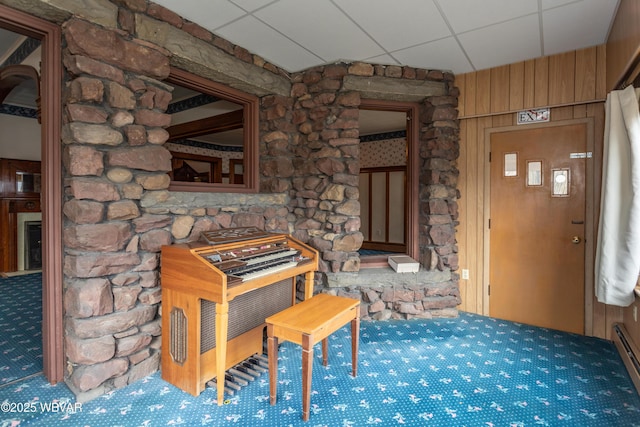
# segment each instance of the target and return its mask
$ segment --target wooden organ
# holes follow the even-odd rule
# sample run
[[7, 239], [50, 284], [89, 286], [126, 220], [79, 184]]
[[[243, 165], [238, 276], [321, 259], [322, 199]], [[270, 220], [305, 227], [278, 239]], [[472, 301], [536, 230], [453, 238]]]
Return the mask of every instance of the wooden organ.
[[[293, 305], [296, 298], [296, 276], [304, 275], [305, 282], [304, 299], [311, 298], [313, 291], [314, 272], [318, 269], [318, 251], [287, 235], [265, 232], [253, 227], [242, 227], [203, 232], [199, 242], [162, 246], [161, 253], [162, 326], [161, 370], [163, 379], [195, 396], [199, 395], [211, 378], [224, 379], [226, 370], [255, 354], [263, 354], [263, 334], [266, 318]], [[224, 380], [217, 382], [217, 399], [220, 406], [224, 399]]]

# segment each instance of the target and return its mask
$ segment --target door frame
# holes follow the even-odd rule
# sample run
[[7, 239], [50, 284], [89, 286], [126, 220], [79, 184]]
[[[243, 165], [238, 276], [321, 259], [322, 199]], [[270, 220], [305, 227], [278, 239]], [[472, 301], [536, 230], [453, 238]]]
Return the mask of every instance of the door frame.
[[[407, 119], [406, 133], [407, 149], [405, 208], [405, 234], [406, 254], [415, 259], [419, 259], [419, 242], [418, 238], [419, 222], [419, 143], [419, 104], [414, 102], [394, 101], [363, 98], [359, 106], [359, 109], [382, 111], [401, 112], [405, 112]], [[385, 261], [384, 266], [388, 266]]]
[[585, 335], [593, 335], [594, 265], [593, 261], [595, 254], [595, 235], [594, 228], [596, 223], [594, 207], [595, 172], [594, 167], [596, 163], [594, 158], [595, 154], [594, 118], [585, 118], [555, 121], [537, 124], [517, 125], [502, 127], [494, 127], [485, 129], [484, 145], [485, 161], [484, 185], [485, 191], [483, 211], [484, 212], [483, 227], [484, 240], [483, 244], [484, 272], [482, 280], [483, 298], [483, 314], [488, 316], [490, 311], [489, 285], [490, 261], [490, 234], [489, 223], [491, 216], [490, 204], [491, 184], [490, 174], [491, 168], [490, 159], [491, 137], [492, 133], [499, 133], [539, 128], [547, 128], [570, 125], [585, 124], [587, 137], [586, 146], [587, 153], [591, 153], [591, 158], [587, 159], [585, 167], [585, 254], [584, 267], [585, 287], [584, 291], [585, 299], [584, 303], [585, 323], [584, 327]]
[[43, 273], [42, 296], [43, 372], [46, 378], [52, 385], [64, 380], [63, 311], [62, 284], [63, 272], [62, 239], [61, 105], [62, 71], [61, 40], [61, 30], [58, 25], [0, 4], [0, 27], [41, 40], [42, 51], [41, 58], [41, 162], [42, 188], [41, 192]]

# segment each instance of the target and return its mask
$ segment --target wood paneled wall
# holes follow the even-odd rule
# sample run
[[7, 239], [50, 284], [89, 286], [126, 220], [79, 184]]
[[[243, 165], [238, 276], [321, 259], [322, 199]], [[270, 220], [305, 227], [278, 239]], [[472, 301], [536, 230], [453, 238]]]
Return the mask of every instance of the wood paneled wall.
[[460, 90], [459, 105], [460, 118], [464, 119], [485, 116], [499, 115], [525, 109], [553, 106], [571, 106], [602, 101], [606, 98], [605, 45], [549, 56], [456, 76], [456, 84]]
[[607, 61], [606, 66], [607, 76], [606, 78], [608, 90], [612, 90], [618, 85], [634, 79], [638, 72], [637, 66], [640, 54], [640, 3], [636, 0], [620, 0], [617, 12], [606, 44], [607, 54]]
[[[458, 160], [460, 198], [459, 203], [460, 224], [457, 229], [460, 268], [469, 270], [469, 280], [460, 280], [462, 301], [461, 310], [481, 314], [488, 315], [488, 259], [485, 253], [488, 236], [486, 232], [488, 189], [486, 175], [488, 164], [486, 151], [487, 131], [516, 125], [516, 111], [524, 109], [550, 107], [552, 122], [590, 118], [593, 124], [594, 150], [587, 189], [590, 194], [594, 228], [592, 235], [597, 235], [597, 219], [600, 196], [601, 155], [604, 130], [604, 101], [606, 97], [605, 45], [595, 47], [456, 76], [456, 84], [460, 90], [459, 105], [460, 119], [460, 156]], [[586, 303], [589, 320], [585, 326], [586, 334], [606, 338], [610, 336], [612, 323], [621, 320], [622, 312], [620, 308], [604, 305], [593, 300]], [[593, 249], [587, 256], [587, 274], [592, 274], [595, 254]]]

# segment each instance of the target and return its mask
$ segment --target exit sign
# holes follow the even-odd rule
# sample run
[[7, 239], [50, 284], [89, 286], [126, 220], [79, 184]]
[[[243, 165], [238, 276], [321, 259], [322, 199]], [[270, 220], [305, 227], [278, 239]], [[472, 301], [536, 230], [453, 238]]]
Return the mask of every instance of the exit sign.
[[549, 108], [541, 108], [539, 109], [533, 109], [518, 111], [517, 114], [517, 124], [524, 124], [544, 122], [548, 122], [550, 119], [550, 112]]

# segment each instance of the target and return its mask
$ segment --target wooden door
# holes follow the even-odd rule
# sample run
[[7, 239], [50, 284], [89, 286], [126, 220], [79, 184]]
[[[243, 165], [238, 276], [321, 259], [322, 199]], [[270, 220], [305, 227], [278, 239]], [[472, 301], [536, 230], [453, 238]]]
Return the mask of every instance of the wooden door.
[[557, 126], [530, 128], [491, 134], [490, 195], [490, 252], [489, 295], [491, 316], [523, 323], [584, 334], [585, 283], [584, 278], [585, 243], [585, 178], [587, 129], [585, 123]]

